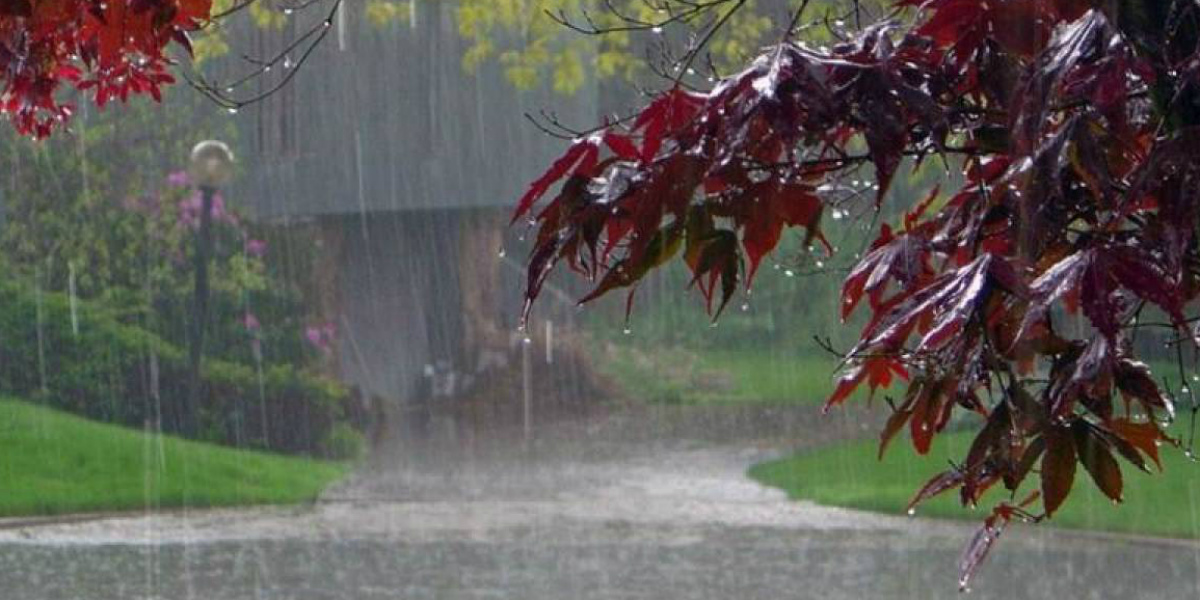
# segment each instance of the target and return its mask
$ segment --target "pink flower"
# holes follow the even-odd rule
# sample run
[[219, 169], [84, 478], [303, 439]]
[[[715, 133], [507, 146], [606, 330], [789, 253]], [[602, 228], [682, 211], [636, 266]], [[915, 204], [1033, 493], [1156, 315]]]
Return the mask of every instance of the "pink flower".
[[[199, 217], [202, 209], [203, 199], [199, 191], [180, 200], [180, 209], [178, 219], [178, 226], [196, 229], [199, 225]], [[227, 223], [231, 225], [238, 225], [238, 220], [236, 215], [226, 212], [223, 197], [220, 193], [214, 195], [212, 200], [211, 217], [213, 221]]]
[[191, 185], [190, 177], [186, 171], [173, 171], [167, 177], [167, 184], [176, 187], [186, 187]]
[[254, 333], [258, 331], [261, 327], [260, 322], [253, 313], [247, 311], [242, 320], [242, 324], [249, 332]]
[[268, 245], [266, 241], [255, 239], [248, 239], [245, 244], [245, 251], [247, 255], [260, 258], [265, 255]]
[[326, 323], [322, 325], [311, 325], [306, 328], [305, 335], [307, 341], [324, 354], [329, 355], [332, 353], [332, 345], [336, 338], [336, 328], [333, 323]]

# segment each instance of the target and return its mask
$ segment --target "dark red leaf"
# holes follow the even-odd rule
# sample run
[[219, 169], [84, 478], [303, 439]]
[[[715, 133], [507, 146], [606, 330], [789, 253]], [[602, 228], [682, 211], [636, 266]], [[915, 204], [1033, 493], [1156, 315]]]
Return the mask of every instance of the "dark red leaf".
[[895, 280], [900, 286], [911, 287], [931, 278], [933, 271], [927, 260], [928, 246], [924, 241], [907, 234], [896, 237], [890, 237], [890, 228], [884, 231], [890, 240], [875, 248], [859, 261], [843, 283], [841, 313], [843, 319], [847, 318], [858, 304], [864, 293], [871, 295], [873, 308], [879, 306], [889, 280]]
[[637, 160], [640, 154], [636, 146], [628, 137], [610, 132], [604, 134], [604, 142], [616, 156], [623, 160]]
[[995, 543], [1009, 523], [1009, 519], [1003, 518], [994, 515], [987, 518], [968, 543], [959, 559], [958, 565], [960, 590], [966, 590], [972, 578], [984, 561]]
[[881, 438], [878, 453], [878, 458], [882, 460], [887, 447], [892, 439], [904, 426], [912, 414], [911, 408], [903, 407], [893, 411], [881, 433]]
[[574, 143], [543, 175], [533, 182], [528, 190], [519, 201], [511, 222], [514, 223], [529, 212], [533, 206], [549, 189], [553, 185], [564, 177], [584, 159], [587, 154], [595, 152], [595, 145], [591, 139]]
[[838, 378], [837, 384], [833, 392], [826, 402], [823, 408], [823, 412], [828, 412], [831, 408], [841, 403], [851, 395], [862, 381], [864, 381], [869, 373], [865, 364], [859, 364], [852, 367]]
[[33, 15], [32, 6], [29, 0], [4, 0], [0, 2], [0, 17], [29, 17]]
[[831, 408], [843, 402], [862, 382], [866, 381], [873, 392], [878, 388], [890, 385], [894, 375], [904, 379], [908, 379], [908, 373], [901, 362], [897, 359], [882, 357], [871, 357], [849, 366], [838, 380], [838, 384], [823, 408], [823, 412], [828, 412]]
[[940, 382], [934, 381], [927, 381], [920, 385], [912, 407], [912, 416], [910, 422], [910, 433], [914, 448], [918, 454], [923, 455], [928, 454], [936, 431], [936, 423], [940, 410]]
[[1072, 428], [1075, 441], [1076, 452], [1079, 460], [1083, 465], [1097, 486], [1104, 494], [1115, 502], [1120, 502], [1123, 498], [1123, 480], [1119, 466], [1110, 451], [1105, 440], [1096, 433], [1092, 427], [1083, 421], [1076, 421]]
[[1116, 362], [1114, 370], [1114, 382], [1123, 395], [1136, 400], [1141, 403], [1147, 412], [1153, 415], [1157, 409], [1165, 409], [1169, 415], [1175, 414], [1170, 400], [1162, 395], [1149, 367], [1143, 363], [1124, 358]]
[[957, 470], [953, 469], [938, 474], [929, 480], [915, 495], [910, 501], [906, 510], [911, 511], [918, 505], [926, 500], [944, 492], [961, 486], [963, 482], [963, 474]]
[[1163, 469], [1159, 456], [1159, 445], [1164, 442], [1175, 443], [1169, 438], [1152, 422], [1139, 423], [1123, 419], [1118, 419], [1110, 422], [1106, 425], [1114, 435], [1143, 453], [1153, 461], [1160, 471]]
[[1012, 491], [1016, 491], [1032, 469], [1045, 450], [1045, 441], [1043, 437], [1038, 437], [1031, 442], [1023, 451], [1019, 460], [1014, 467], [1012, 471], [1005, 479], [1006, 488]]
[[965, 464], [965, 468], [974, 472], [982, 469], [986, 458], [997, 451], [1012, 423], [1011, 411], [1006, 403], [1001, 403], [990, 414], [984, 426], [976, 436], [968, 452]]
[[1069, 430], [1058, 426], [1054, 426], [1047, 429], [1044, 435], [1046, 450], [1042, 460], [1041, 475], [1041, 492], [1046, 515], [1051, 517], [1069, 494], [1074, 481], [1077, 458], [1073, 436]]

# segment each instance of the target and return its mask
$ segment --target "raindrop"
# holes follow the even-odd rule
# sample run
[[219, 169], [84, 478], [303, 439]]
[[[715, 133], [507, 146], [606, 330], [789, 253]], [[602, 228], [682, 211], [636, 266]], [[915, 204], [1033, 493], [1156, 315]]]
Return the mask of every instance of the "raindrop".
[[660, 26], [656, 26], [651, 29], [652, 33], [656, 34], [660, 34], [663, 32], [663, 28]]
[[228, 108], [227, 109], [227, 113], [231, 115], [235, 115], [239, 112], [237, 107], [230, 107]]
[[909, 508], [907, 511], [907, 515], [910, 516], [914, 516], [916, 512], [915, 508]]
[[789, 269], [784, 272], [785, 276], [790, 278], [795, 276], [795, 272], [793, 270]]
[[750, 307], [749, 303], [747, 302], [748, 303], [744, 303], [741, 305], [741, 309], [744, 313], [745, 312], [749, 311]]
[[626, 326], [623, 330], [623, 334], [626, 335], [631, 335], [632, 331], [631, 328], [627, 327]]
[[501, 247], [498, 252], [498, 257], [501, 258], [505, 258], [506, 256], [506, 249], [503, 247]]

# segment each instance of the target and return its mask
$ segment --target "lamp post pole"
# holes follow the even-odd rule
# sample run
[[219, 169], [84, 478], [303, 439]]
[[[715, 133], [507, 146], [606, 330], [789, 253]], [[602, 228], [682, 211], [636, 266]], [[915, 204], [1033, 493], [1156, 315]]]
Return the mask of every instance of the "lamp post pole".
[[212, 207], [217, 188], [208, 186], [201, 186], [201, 210], [198, 227], [194, 242], [194, 288], [189, 353], [189, 381], [188, 394], [183, 411], [184, 420], [181, 424], [185, 434], [191, 436], [197, 433], [197, 412], [199, 407], [202, 384], [201, 369], [205, 334], [208, 317], [208, 307], [210, 295], [208, 269], [210, 261], [212, 242]]
[[205, 141], [196, 145], [191, 154], [190, 173], [200, 192], [201, 205], [194, 245], [193, 265], [194, 269], [194, 292], [189, 335], [189, 376], [187, 396], [181, 409], [179, 426], [184, 436], [193, 437], [198, 433], [198, 417], [203, 386], [202, 377], [202, 365], [205, 334], [208, 320], [210, 294], [209, 275], [208, 271], [212, 253], [212, 212], [219, 185], [228, 181], [232, 176], [233, 157], [226, 144], [216, 141]]

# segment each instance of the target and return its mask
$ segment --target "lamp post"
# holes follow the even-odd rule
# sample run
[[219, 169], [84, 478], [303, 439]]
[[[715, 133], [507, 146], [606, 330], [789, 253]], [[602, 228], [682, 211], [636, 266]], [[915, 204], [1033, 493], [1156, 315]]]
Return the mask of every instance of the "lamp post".
[[234, 162], [233, 154], [225, 143], [213, 140], [206, 140], [197, 144], [190, 154], [189, 175], [201, 194], [201, 207], [194, 248], [194, 292], [189, 341], [189, 382], [186, 403], [183, 408], [179, 425], [185, 436], [194, 436], [197, 432], [197, 418], [202, 386], [201, 367], [210, 293], [208, 271], [212, 250], [212, 214], [214, 199], [219, 187], [232, 179]]

